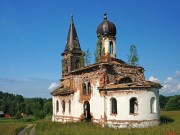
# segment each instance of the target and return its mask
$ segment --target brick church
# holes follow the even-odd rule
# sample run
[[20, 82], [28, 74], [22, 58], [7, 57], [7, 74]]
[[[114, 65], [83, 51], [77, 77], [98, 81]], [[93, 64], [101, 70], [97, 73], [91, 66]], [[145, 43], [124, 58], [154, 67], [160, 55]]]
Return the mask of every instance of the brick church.
[[84, 66], [84, 61], [83, 52], [80, 45], [74, 23], [72, 16], [71, 20], [66, 43], [64, 51], [62, 53], [62, 77], [60, 80], [60, 86], [51, 92], [53, 101], [53, 110], [52, 121], [59, 122], [71, 122], [90, 121], [103, 127], [106, 125], [110, 127], [118, 128], [139, 127], [145, 127], [159, 125], [160, 112], [159, 105], [159, 90], [162, 86], [158, 83], [152, 82], [145, 80], [144, 73], [144, 68], [137, 66], [133, 66], [126, 63], [122, 60], [116, 58], [116, 28], [115, 24], [108, 20], [105, 13], [103, 20], [97, 28], [97, 39], [99, 43], [97, 47], [97, 62], [90, 65]]

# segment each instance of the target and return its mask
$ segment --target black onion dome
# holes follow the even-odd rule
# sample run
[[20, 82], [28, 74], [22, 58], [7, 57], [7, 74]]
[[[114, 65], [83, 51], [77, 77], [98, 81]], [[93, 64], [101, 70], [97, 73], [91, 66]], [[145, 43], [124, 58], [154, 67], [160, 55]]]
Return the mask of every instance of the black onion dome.
[[112, 22], [108, 21], [106, 12], [104, 15], [104, 19], [102, 23], [101, 22], [97, 28], [97, 34], [98, 38], [100, 35], [104, 36], [105, 35], [116, 36], [116, 27]]

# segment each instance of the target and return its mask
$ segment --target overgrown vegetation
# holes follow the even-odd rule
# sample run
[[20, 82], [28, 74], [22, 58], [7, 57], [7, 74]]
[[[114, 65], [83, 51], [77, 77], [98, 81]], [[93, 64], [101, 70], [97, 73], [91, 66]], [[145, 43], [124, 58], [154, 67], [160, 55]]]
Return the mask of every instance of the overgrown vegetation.
[[143, 134], [150, 135], [155, 135], [172, 134], [176, 134], [176, 135], [180, 134], [180, 130], [179, 127], [180, 123], [180, 119], [179, 114], [180, 116], [180, 111], [171, 111], [167, 112], [161, 112], [161, 120], [164, 120], [160, 126], [155, 127], [143, 128], [117, 129], [108, 128], [106, 127], [102, 128], [99, 126], [93, 125], [93, 124], [89, 122], [73, 123], [65, 123], [67, 124], [52, 122], [49, 120], [42, 120], [37, 122], [36, 125], [35, 130], [35, 134], [39, 135], [43, 134], [50, 135], [57, 135], [61, 134], [66, 135], [145, 135]]
[[87, 51], [84, 52], [85, 65], [89, 65], [91, 62], [91, 54], [88, 48]]
[[[180, 127], [179, 129], [180, 121], [180, 111], [162, 111], [161, 114], [161, 125], [156, 127], [143, 128], [115, 129], [110, 128], [106, 127], [103, 128], [99, 126], [95, 125], [94, 125], [90, 122], [71, 123], [67, 123], [63, 124], [63, 123], [52, 122], [50, 117], [47, 119], [40, 120], [33, 123], [35, 126], [35, 135], [57, 135], [61, 134], [66, 135], [113, 135], [142, 135], [146, 134], [147, 135], [153, 135], [172, 134], [176, 135], [180, 134]], [[26, 126], [30, 123], [28, 122], [23, 119], [18, 120], [16, 119], [8, 119], [0, 118], [0, 135], [14, 135], [16, 134]]]
[[27, 121], [24, 119], [19, 120], [10, 118], [0, 118], [0, 135], [17, 135], [19, 131], [20, 131], [24, 128], [26, 127]]
[[96, 49], [94, 53], [95, 58], [95, 62], [98, 62], [99, 56], [100, 56], [102, 52], [101, 53], [102, 49], [102, 36], [100, 36], [99, 35], [98, 40], [96, 44]]
[[137, 50], [135, 45], [131, 45], [129, 50], [130, 52], [130, 54], [128, 56], [128, 63], [133, 66], [137, 65], [139, 60]]

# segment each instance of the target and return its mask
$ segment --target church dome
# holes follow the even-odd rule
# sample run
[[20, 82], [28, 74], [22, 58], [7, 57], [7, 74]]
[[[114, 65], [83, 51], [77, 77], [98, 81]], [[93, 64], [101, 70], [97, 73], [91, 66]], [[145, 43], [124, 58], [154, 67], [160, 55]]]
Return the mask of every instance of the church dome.
[[116, 27], [112, 22], [108, 21], [106, 12], [104, 15], [104, 19], [102, 23], [101, 22], [97, 28], [97, 34], [98, 38], [100, 35], [104, 36], [105, 35], [116, 36]]

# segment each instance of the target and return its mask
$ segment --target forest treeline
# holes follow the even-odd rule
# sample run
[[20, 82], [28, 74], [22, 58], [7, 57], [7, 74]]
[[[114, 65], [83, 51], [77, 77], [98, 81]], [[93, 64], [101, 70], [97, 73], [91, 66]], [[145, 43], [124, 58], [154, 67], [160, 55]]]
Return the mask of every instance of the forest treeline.
[[6, 114], [10, 114], [10, 115], [18, 118], [21, 117], [21, 113], [24, 113], [28, 115], [32, 115], [38, 118], [42, 118], [46, 116], [47, 115], [51, 115], [52, 113], [52, 99], [40, 98], [24, 98], [24, 97], [20, 95], [16, 95], [8, 93], [3, 93], [1, 90], [0, 93], [0, 111], [2, 111]]
[[[38, 118], [42, 118], [46, 116], [47, 115], [52, 115], [52, 99], [40, 98], [24, 98], [24, 97], [20, 95], [16, 95], [8, 93], [3, 93], [1, 90], [0, 93], [0, 111], [2, 111], [6, 114], [10, 114], [11, 116], [20, 117], [21, 113], [25, 113], [28, 115], [32, 115]], [[160, 106], [161, 110], [171, 111], [180, 110], [180, 95], [170, 96], [165, 96], [161, 95], [159, 96]]]
[[180, 95], [170, 96], [166, 96], [160, 95], [159, 97], [160, 105], [160, 109], [166, 111], [179, 111], [180, 109]]

